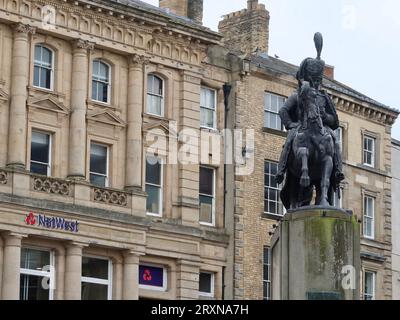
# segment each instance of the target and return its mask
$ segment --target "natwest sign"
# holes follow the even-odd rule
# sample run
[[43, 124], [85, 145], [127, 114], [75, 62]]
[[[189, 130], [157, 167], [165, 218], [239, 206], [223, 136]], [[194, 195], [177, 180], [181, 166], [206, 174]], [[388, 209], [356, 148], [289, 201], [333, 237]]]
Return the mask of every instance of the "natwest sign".
[[78, 225], [79, 225], [78, 221], [73, 221], [58, 217], [50, 217], [43, 214], [35, 214], [31, 211], [26, 217], [24, 221], [28, 225], [32, 226], [36, 226], [50, 229], [54, 229], [72, 232], [78, 232]]

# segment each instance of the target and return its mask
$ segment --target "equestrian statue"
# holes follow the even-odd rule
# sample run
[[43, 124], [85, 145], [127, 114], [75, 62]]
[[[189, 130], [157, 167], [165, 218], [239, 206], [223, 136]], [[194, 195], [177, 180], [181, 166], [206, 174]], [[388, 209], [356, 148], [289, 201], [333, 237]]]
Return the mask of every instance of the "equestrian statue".
[[339, 126], [339, 121], [335, 106], [327, 92], [321, 89], [324, 74], [325, 62], [320, 58], [323, 46], [323, 36], [319, 33], [315, 33], [314, 40], [317, 52], [317, 58], [307, 58], [301, 64], [297, 76], [299, 87], [287, 100], [279, 112], [282, 122], [288, 131], [288, 136], [280, 158], [276, 180], [278, 184], [284, 184], [281, 194], [281, 199], [286, 209], [295, 209], [311, 205], [315, 192], [315, 205], [325, 207], [333, 206], [334, 193], [339, 191], [340, 183], [345, 179], [342, 169], [342, 160], [340, 147], [335, 131]]

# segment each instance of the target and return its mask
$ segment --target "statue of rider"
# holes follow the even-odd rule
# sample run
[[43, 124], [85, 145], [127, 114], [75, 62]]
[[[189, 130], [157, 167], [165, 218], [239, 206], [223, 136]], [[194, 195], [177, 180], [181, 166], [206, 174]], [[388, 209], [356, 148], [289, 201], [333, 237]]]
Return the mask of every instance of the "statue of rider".
[[319, 108], [324, 127], [332, 137], [335, 144], [333, 176], [335, 188], [339, 187], [341, 181], [345, 179], [342, 169], [342, 160], [340, 148], [337, 137], [334, 130], [339, 129], [339, 121], [334, 103], [326, 91], [321, 89], [324, 74], [325, 62], [321, 59], [321, 55], [323, 43], [323, 39], [321, 33], [316, 33], [314, 39], [317, 51], [317, 59], [308, 58], [303, 61], [297, 74], [297, 79], [299, 83], [299, 89], [289, 97], [280, 111], [280, 116], [285, 127], [288, 131], [288, 136], [280, 158], [276, 180], [278, 184], [282, 184], [288, 165], [288, 160], [293, 141], [301, 125], [301, 109], [299, 97], [299, 91], [304, 81], [308, 82], [317, 92], [316, 102]]

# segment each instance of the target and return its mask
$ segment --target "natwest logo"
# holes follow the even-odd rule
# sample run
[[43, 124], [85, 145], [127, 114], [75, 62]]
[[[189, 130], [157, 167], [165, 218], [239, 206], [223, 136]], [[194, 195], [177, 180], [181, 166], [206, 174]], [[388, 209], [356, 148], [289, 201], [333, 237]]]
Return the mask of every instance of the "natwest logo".
[[36, 220], [35, 216], [31, 211], [28, 216], [25, 219], [25, 223], [28, 225], [34, 225], [36, 224]]
[[35, 214], [31, 212], [24, 219], [25, 223], [30, 226], [36, 226], [50, 229], [54, 229], [72, 232], [79, 232], [78, 228], [79, 222], [77, 221], [72, 221], [59, 217], [50, 217], [43, 214]]

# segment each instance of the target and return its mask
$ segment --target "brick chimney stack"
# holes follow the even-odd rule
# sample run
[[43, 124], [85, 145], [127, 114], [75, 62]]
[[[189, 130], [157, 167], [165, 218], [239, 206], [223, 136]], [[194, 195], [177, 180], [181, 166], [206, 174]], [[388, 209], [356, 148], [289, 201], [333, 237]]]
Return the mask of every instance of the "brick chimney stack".
[[173, 13], [179, 16], [186, 17], [191, 19], [197, 23], [202, 24], [203, 18], [203, 0], [159, 0], [159, 8], [169, 9], [171, 13]]
[[269, 43], [269, 23], [270, 17], [269, 13], [266, 9], [264, 4], [259, 4], [257, 0], [247, 0], [247, 9], [245, 9], [225, 15], [223, 20], [219, 24], [219, 32], [224, 35], [223, 44], [230, 49], [239, 50], [245, 53], [251, 54], [256, 52], [261, 53], [268, 53]]
[[330, 65], [325, 65], [324, 74], [326, 77], [331, 79], [334, 80], [334, 73], [335, 67]]

